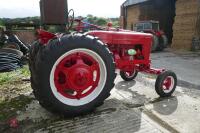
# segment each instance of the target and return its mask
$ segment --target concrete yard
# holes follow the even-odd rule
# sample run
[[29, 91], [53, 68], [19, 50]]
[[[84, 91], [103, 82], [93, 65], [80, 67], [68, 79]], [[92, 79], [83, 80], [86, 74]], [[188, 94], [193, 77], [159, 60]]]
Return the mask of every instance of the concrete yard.
[[191, 85], [193, 87], [200, 89], [200, 57], [200, 53], [186, 52], [170, 52], [169, 48], [168, 50], [158, 53], [154, 53], [151, 55], [152, 61], [153, 66], [156, 67], [160, 68], [164, 68], [175, 71], [177, 75], [179, 80], [179, 84], [187, 85]]
[[[52, 114], [43, 109], [34, 98], [32, 93], [25, 93], [26, 97], [32, 98], [33, 100], [25, 106], [24, 110], [19, 110], [14, 118], [17, 122], [17, 127], [9, 127], [9, 123], [0, 122], [0, 132], [34, 132], [38, 133], [55, 132], [59, 133], [63, 132], [75, 133], [79, 132], [108, 133], [114, 133], [118, 132], [131, 133], [135, 132], [144, 133], [148, 132], [157, 133], [161, 132], [166, 133], [170, 132], [177, 133], [179, 132], [184, 133], [199, 133], [200, 129], [199, 123], [200, 117], [199, 113], [200, 111], [200, 89], [198, 89], [198, 85], [197, 79], [186, 80], [190, 78], [198, 78], [199, 74], [197, 71], [200, 71], [195, 67], [199, 66], [197, 58], [190, 57], [194, 60], [196, 59], [197, 64], [193, 67], [193, 65], [188, 63], [192, 59], [185, 59], [184, 56], [179, 55], [169, 52], [165, 52], [161, 53], [156, 53], [152, 55], [153, 65], [159, 67], [164, 66], [168, 69], [172, 69], [177, 73], [179, 81], [179, 85], [172, 97], [166, 98], [159, 98], [154, 89], [155, 77], [151, 75], [139, 74], [135, 80], [130, 82], [125, 82], [118, 75], [115, 81], [116, 85], [111, 92], [111, 96], [107, 99], [103, 105], [99, 107], [93, 112], [87, 115], [73, 118], [64, 118], [64, 117]], [[187, 70], [190, 66], [194, 68], [187, 71]], [[183, 65], [184, 61], [188, 65]], [[30, 87], [30, 83], [26, 84], [31, 88]], [[172, 60], [176, 58], [176, 62]], [[185, 71], [185, 75], [181, 74]], [[169, 64], [174, 64], [175, 67]], [[190, 73], [188, 77], [185, 76]], [[180, 70], [178, 69], [182, 66]]]

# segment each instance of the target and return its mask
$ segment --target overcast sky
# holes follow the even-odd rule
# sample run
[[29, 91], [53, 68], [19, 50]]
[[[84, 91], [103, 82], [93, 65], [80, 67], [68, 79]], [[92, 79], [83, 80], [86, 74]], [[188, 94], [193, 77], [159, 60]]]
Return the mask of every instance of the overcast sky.
[[[101, 17], [118, 17], [120, 14], [120, 5], [126, 0], [68, 0], [68, 5], [70, 10], [71, 8], [75, 10], [75, 15], [78, 16], [85, 16], [88, 14], [90, 14]], [[12, 18], [23, 17], [34, 16], [38, 16], [40, 15], [39, 4], [39, 0], [0, 0], [0, 18], [4, 17], [5, 18]]]

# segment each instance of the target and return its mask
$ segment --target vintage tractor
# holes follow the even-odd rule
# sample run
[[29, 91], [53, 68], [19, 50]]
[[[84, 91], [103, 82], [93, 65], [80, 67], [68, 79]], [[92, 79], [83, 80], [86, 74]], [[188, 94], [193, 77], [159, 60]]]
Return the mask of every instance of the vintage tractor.
[[[29, 62], [31, 74], [31, 83], [35, 97], [43, 107], [52, 112], [63, 114], [66, 116], [75, 116], [87, 113], [93, 110], [97, 107], [103, 104], [104, 100], [110, 96], [110, 92], [114, 85], [114, 81], [117, 75], [116, 73], [116, 69], [120, 69], [120, 76], [126, 81], [130, 81], [136, 78], [138, 72], [141, 72], [158, 75], [155, 85], [155, 90], [160, 97], [166, 97], [171, 96], [175, 89], [177, 84], [177, 78], [174, 72], [163, 69], [155, 69], [151, 68], [151, 63], [150, 56], [152, 41], [152, 34], [133, 32], [120, 29], [116, 29], [108, 27], [104, 30], [95, 30], [84, 33], [72, 32], [54, 34], [41, 29], [37, 30], [38, 36], [38, 40], [32, 46], [30, 53], [30, 60]], [[73, 25], [72, 15], [67, 23], [67, 29]]]
[[136, 31], [140, 32], [149, 33], [153, 35], [153, 42], [151, 51], [153, 52], [156, 51], [161, 51], [165, 48], [167, 47], [168, 43], [168, 39], [164, 32], [161, 30], [160, 29], [159, 25], [159, 21], [155, 21], [149, 20], [151, 21], [141, 21], [135, 24]]

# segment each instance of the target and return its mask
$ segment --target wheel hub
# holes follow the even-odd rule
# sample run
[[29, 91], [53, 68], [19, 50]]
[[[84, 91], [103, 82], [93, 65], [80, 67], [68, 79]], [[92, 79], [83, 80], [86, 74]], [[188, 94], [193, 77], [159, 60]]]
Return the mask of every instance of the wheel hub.
[[80, 90], [80, 89], [84, 90], [88, 88], [91, 84], [92, 86], [93, 77], [93, 73], [94, 72], [90, 71], [89, 67], [85, 66], [84, 68], [84, 66], [80, 67], [79, 66], [75, 67], [73, 70], [72, 68], [72, 72], [68, 78], [70, 86], [73, 88]]
[[171, 82], [173, 82], [170, 80], [173, 80], [169, 77], [164, 80], [163, 85], [164, 87], [163, 88], [167, 90], [169, 90], [172, 84]]
[[80, 99], [85, 97], [92, 93], [97, 86], [100, 78], [100, 69], [98, 64], [96, 60], [88, 54], [80, 52], [78, 52], [69, 55], [59, 62], [56, 68], [54, 75], [54, 81], [56, 88], [59, 93], [65, 97], [72, 99]]
[[167, 78], [163, 81], [162, 86], [163, 89], [165, 93], [168, 93], [172, 91], [174, 87], [175, 83], [174, 78], [171, 76], [167, 76], [169, 77], [165, 77]]
[[125, 74], [127, 78], [132, 78], [135, 74], [135, 70], [131, 71], [124, 72], [126, 73]]

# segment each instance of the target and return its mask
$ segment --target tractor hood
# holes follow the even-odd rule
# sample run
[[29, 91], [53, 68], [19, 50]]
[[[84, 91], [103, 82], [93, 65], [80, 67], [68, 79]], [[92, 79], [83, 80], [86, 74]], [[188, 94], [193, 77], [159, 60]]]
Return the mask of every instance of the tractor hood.
[[107, 44], [144, 44], [148, 43], [151, 44], [152, 42], [152, 35], [147, 33], [135, 32], [131, 31], [127, 31], [123, 30], [125, 31], [91, 31], [86, 34], [91, 35], [97, 37], [102, 41]]

